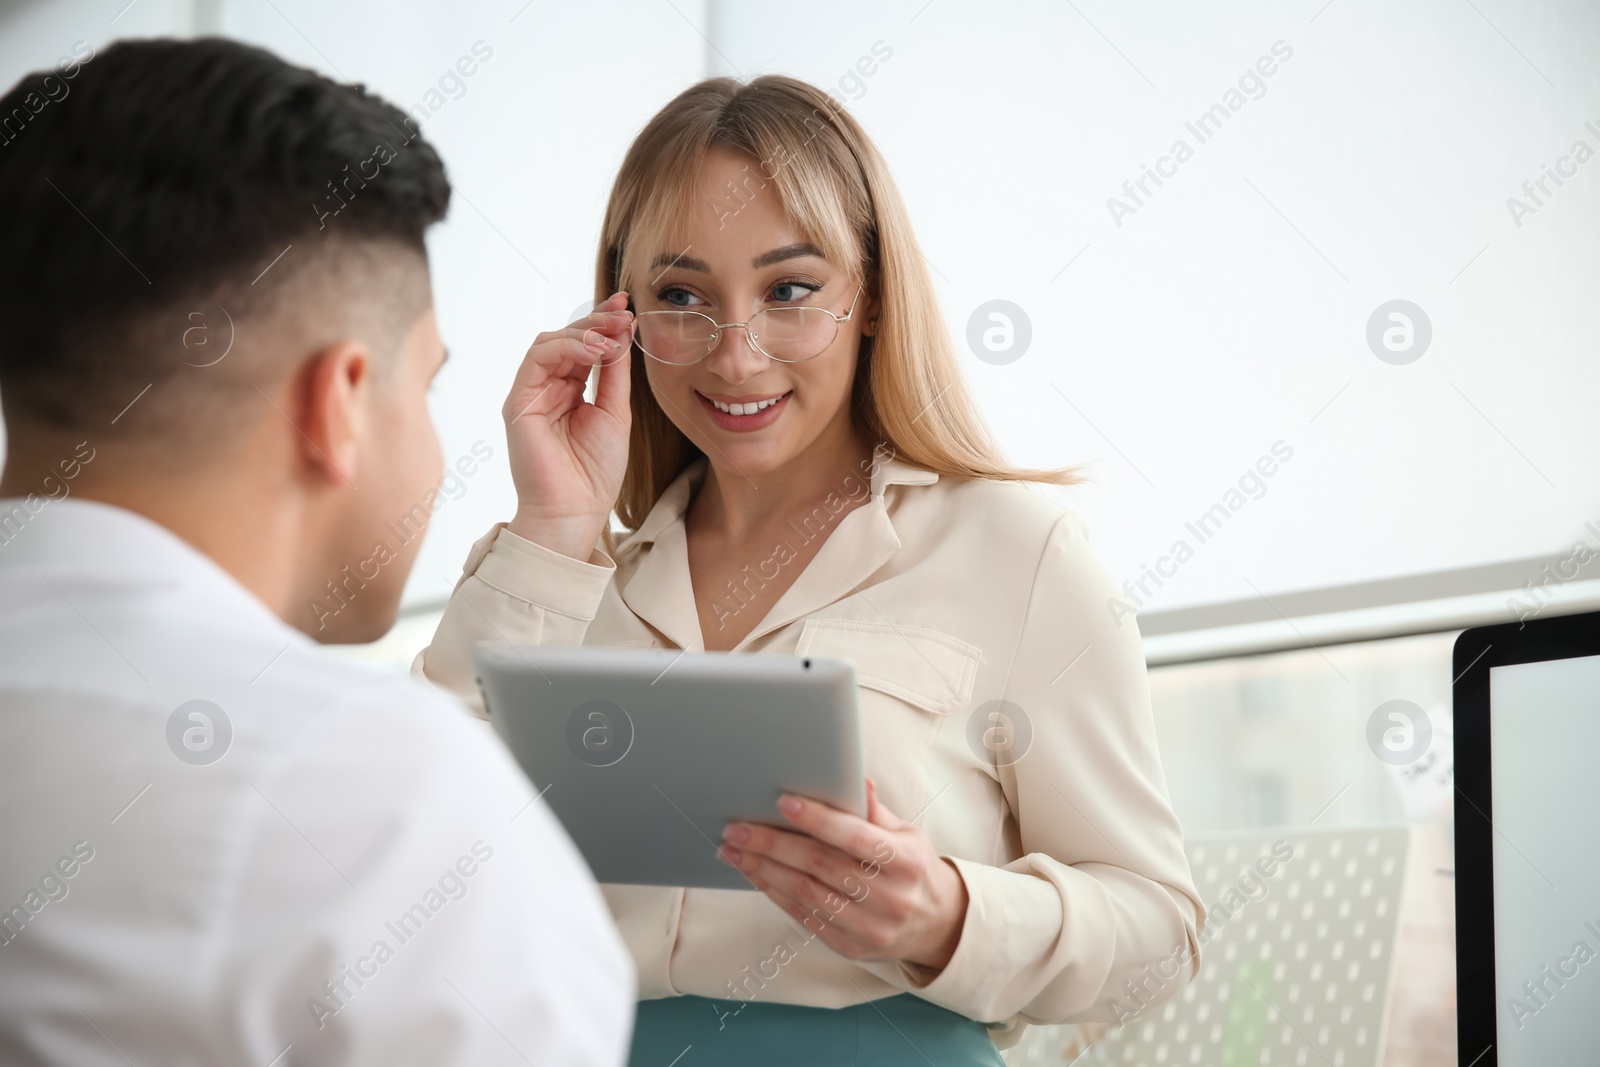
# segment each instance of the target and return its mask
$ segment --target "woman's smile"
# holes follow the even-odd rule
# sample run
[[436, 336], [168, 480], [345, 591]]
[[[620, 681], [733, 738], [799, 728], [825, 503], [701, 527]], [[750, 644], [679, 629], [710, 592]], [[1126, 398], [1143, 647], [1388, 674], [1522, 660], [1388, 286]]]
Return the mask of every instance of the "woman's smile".
[[723, 429], [735, 432], [748, 432], [761, 429], [775, 422], [786, 408], [793, 389], [781, 393], [740, 397], [722, 396], [712, 397], [695, 390], [695, 395], [716, 424]]

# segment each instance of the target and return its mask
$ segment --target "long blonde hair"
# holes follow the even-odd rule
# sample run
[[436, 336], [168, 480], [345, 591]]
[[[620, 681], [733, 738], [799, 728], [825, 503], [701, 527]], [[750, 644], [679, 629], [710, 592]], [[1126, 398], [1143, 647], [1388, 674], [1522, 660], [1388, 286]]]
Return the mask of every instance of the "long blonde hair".
[[[745, 83], [726, 76], [704, 80], [675, 97], [639, 133], [621, 165], [606, 211], [597, 264], [596, 301], [633, 286], [661, 251], [686, 247], [697, 178], [708, 151], [716, 147], [749, 158], [757, 169], [746, 181], [775, 182], [786, 213], [831, 262], [877, 278], [880, 308], [876, 336], [864, 337], [851, 400], [854, 427], [869, 443], [886, 442], [899, 460], [949, 476], [1073, 485], [1085, 481], [1080, 468], [1024, 469], [1006, 463], [966, 386], [903, 203], [881, 156], [859, 124], [827, 93], [803, 81], [771, 74]], [[702, 453], [669, 419], [646, 384], [643, 353], [633, 347], [630, 452], [616, 511], [627, 530], [637, 530], [667, 485]]]

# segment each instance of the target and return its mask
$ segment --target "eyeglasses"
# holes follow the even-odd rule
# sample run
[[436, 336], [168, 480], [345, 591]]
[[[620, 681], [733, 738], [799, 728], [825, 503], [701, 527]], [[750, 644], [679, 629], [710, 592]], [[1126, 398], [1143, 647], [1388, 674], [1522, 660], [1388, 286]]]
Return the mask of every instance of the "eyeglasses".
[[678, 310], [646, 311], [634, 316], [632, 337], [646, 355], [660, 362], [679, 366], [696, 364], [715, 350], [725, 329], [744, 328], [752, 348], [772, 359], [788, 363], [805, 362], [823, 353], [836, 339], [840, 324], [850, 321], [865, 284], [861, 284], [848, 310], [841, 316], [819, 307], [799, 306], [764, 309], [752, 315], [746, 323], [719, 323], [709, 316], [695, 311]]

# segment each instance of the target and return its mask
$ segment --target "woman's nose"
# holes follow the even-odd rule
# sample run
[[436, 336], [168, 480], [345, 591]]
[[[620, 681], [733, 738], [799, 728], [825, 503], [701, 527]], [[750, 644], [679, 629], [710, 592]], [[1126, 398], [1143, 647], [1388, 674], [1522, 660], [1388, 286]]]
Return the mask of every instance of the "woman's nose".
[[713, 371], [731, 383], [736, 384], [759, 373], [766, 368], [769, 358], [752, 345], [747, 327], [742, 324], [720, 328], [715, 345], [707, 360], [712, 366]]

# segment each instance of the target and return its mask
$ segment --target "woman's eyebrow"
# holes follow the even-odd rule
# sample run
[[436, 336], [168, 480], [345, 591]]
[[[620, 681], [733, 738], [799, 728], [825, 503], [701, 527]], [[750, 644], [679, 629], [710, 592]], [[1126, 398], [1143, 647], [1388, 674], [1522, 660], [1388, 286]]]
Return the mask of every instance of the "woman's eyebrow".
[[797, 243], [775, 249], [760, 256], [752, 261], [752, 266], [757, 269], [790, 259], [805, 257], [825, 258], [821, 250], [815, 245], [808, 243]]
[[[825, 258], [821, 250], [812, 243], [797, 243], [771, 250], [752, 260], [752, 266], [757, 269], [795, 258], [810, 257]], [[675, 267], [705, 273], [710, 273], [710, 266], [704, 261], [681, 253], [677, 254], [661, 253], [651, 262], [651, 270]]]
[[650, 269], [652, 270], [676, 267], [706, 273], [710, 273], [710, 267], [705, 261], [678, 253], [679, 254], [661, 253], [652, 261]]

